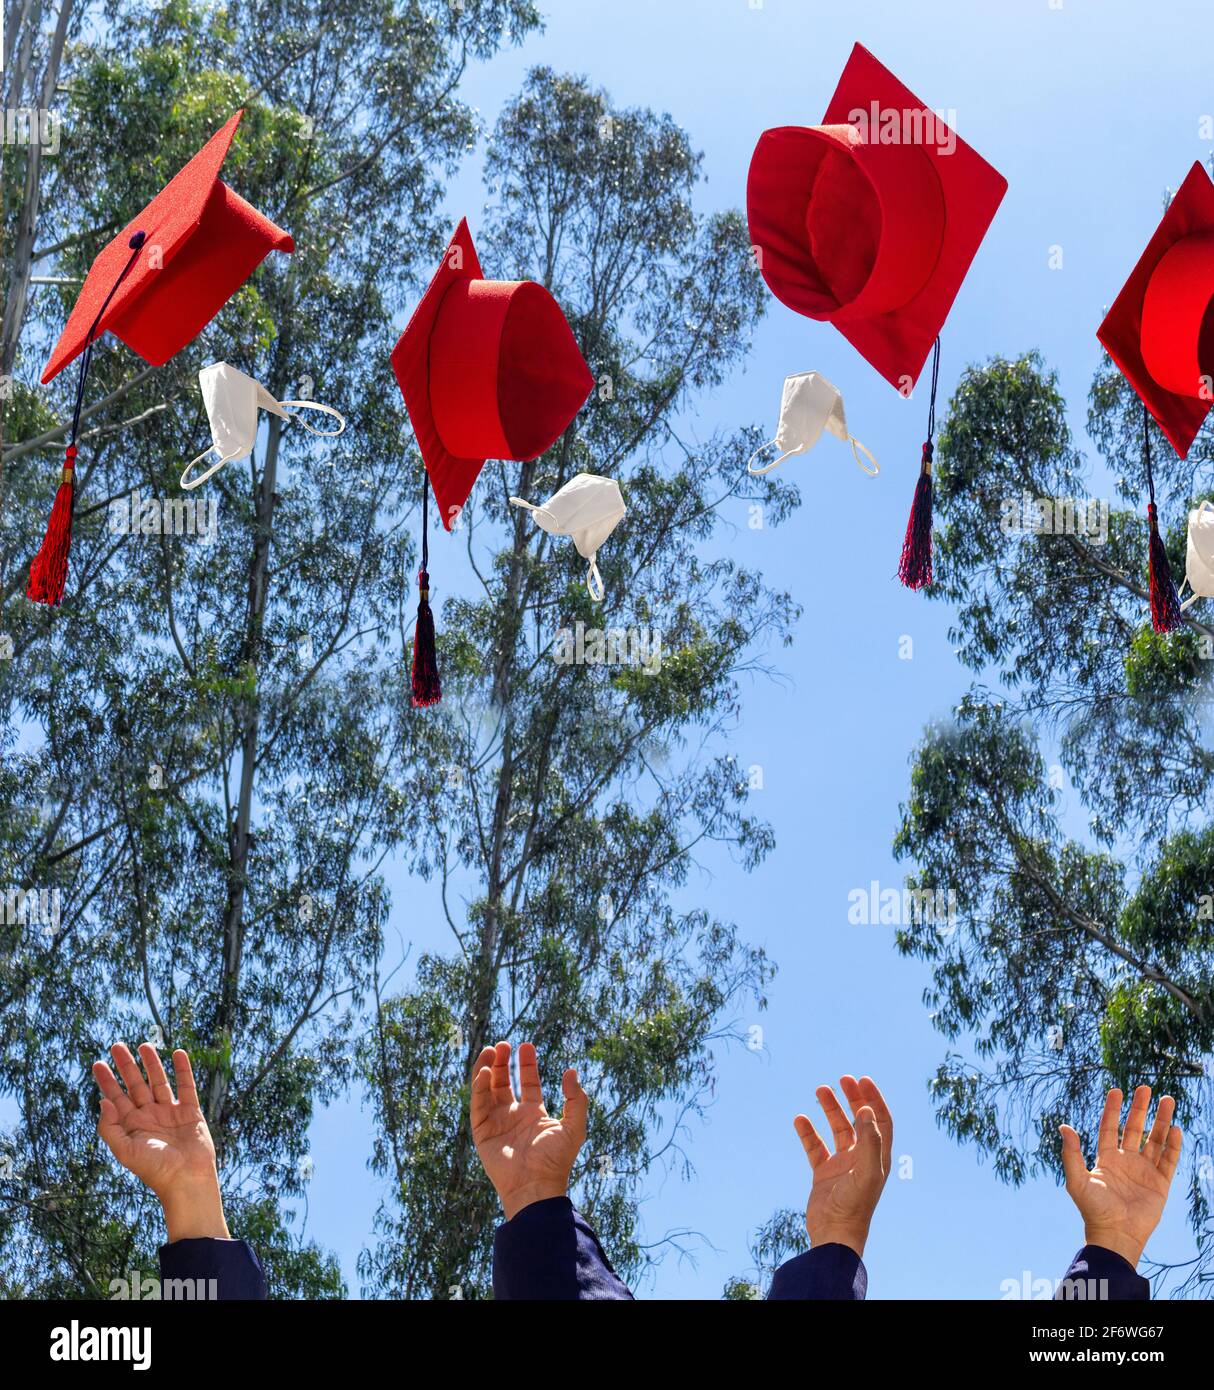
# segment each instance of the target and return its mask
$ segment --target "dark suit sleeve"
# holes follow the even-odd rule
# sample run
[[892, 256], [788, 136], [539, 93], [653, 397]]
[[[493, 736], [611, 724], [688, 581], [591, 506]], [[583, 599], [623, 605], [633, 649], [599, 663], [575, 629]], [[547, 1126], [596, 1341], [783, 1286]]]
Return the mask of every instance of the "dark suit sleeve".
[[861, 1257], [848, 1246], [838, 1243], [825, 1243], [787, 1261], [776, 1270], [768, 1295], [768, 1300], [815, 1300], [858, 1301], [866, 1299], [867, 1273]]
[[[246, 1241], [190, 1237], [160, 1247], [161, 1299], [228, 1300], [263, 1300], [267, 1298], [267, 1288], [263, 1270], [256, 1254]], [[187, 1286], [176, 1281], [191, 1281]]]
[[1055, 1299], [1064, 1301], [1077, 1300], [1141, 1301], [1150, 1299], [1150, 1285], [1148, 1280], [1139, 1275], [1124, 1257], [1099, 1245], [1085, 1245], [1078, 1252], [1055, 1294]]
[[533, 1202], [496, 1230], [493, 1261], [493, 1292], [497, 1300], [632, 1300], [632, 1294], [616, 1274], [589, 1223], [579, 1214], [566, 1196]]

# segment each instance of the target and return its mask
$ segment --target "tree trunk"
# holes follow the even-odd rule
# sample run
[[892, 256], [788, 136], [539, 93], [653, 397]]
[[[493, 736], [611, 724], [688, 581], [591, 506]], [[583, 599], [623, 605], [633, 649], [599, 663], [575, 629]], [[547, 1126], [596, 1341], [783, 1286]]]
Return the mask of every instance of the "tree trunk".
[[[26, 310], [40, 200], [42, 149], [39, 140], [35, 138], [31, 142], [28, 152], [24, 195], [15, 235], [3, 316], [0, 326], [0, 377], [10, 376], [15, 363], [18, 341]], [[68, 25], [70, 21], [74, 0], [61, 0], [60, 10], [40, 88], [39, 111], [49, 111], [56, 90]], [[19, 102], [21, 92], [15, 80], [9, 94], [9, 101]]]
[[[257, 685], [268, 590], [268, 564], [272, 535], [278, 450], [281, 436], [281, 419], [270, 414], [265, 465], [257, 492], [257, 528], [249, 574], [246, 632], [241, 653], [241, 666], [255, 685], [252, 695], [243, 703], [240, 782], [235, 817], [229, 833], [228, 904], [225, 912], [221, 992], [214, 1034], [221, 1046], [231, 1041], [235, 1030], [244, 932], [244, 915], [251, 834], [252, 803], [260, 726], [260, 695]], [[216, 1065], [211, 1074], [206, 1110], [212, 1125], [217, 1152], [227, 1144], [226, 1108], [230, 1079], [227, 1068]]]

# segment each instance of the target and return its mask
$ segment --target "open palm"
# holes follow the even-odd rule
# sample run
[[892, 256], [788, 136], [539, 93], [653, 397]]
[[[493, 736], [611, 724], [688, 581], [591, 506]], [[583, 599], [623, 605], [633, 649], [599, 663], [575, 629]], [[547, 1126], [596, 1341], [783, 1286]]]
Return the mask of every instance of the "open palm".
[[1176, 1104], [1171, 1096], [1161, 1098], [1146, 1144], [1142, 1143], [1152, 1090], [1144, 1084], [1136, 1089], [1119, 1142], [1119, 1120], [1123, 1097], [1121, 1090], [1109, 1090], [1099, 1128], [1095, 1167], [1087, 1170], [1078, 1134], [1070, 1125], [1061, 1125], [1063, 1162], [1067, 1191], [1083, 1216], [1087, 1241], [1118, 1252], [1135, 1265], [1161, 1217], [1181, 1151], [1182, 1131], [1171, 1124]]
[[566, 1070], [561, 1083], [566, 1105], [560, 1119], [549, 1116], [543, 1104], [536, 1053], [532, 1043], [521, 1043], [518, 1050], [520, 1093], [515, 1097], [510, 1076], [511, 1044], [500, 1042], [481, 1051], [473, 1070], [471, 1096], [471, 1127], [478, 1155], [502, 1203], [507, 1219], [532, 1202], [566, 1194], [571, 1170], [586, 1136], [588, 1098], [578, 1082], [575, 1069]]
[[879, 1089], [869, 1077], [844, 1076], [839, 1080], [856, 1122], [849, 1122], [831, 1088], [823, 1085], [815, 1091], [831, 1129], [836, 1151], [832, 1154], [806, 1115], [795, 1116], [794, 1124], [814, 1173], [806, 1213], [806, 1226], [812, 1246], [838, 1242], [862, 1254], [871, 1218], [891, 1168], [892, 1118]]
[[133, 1173], [162, 1198], [168, 1190], [194, 1178], [211, 1184], [216, 1180], [215, 1151], [199, 1102], [188, 1055], [180, 1050], [173, 1052], [173, 1064], [179, 1098], [175, 1098], [157, 1051], [148, 1043], [138, 1049], [147, 1073], [146, 1081], [128, 1047], [118, 1043], [110, 1050], [126, 1089], [120, 1086], [110, 1067], [103, 1062], [94, 1063], [93, 1074], [102, 1094], [98, 1132], [119, 1163]]

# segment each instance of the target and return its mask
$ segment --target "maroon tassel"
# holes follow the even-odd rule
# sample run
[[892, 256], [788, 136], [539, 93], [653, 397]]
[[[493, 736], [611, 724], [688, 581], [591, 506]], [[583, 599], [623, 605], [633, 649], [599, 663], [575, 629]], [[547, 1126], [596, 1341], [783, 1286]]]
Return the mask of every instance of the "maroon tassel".
[[77, 452], [76, 442], [94, 342], [100, 323], [114, 295], [131, 270], [146, 239], [146, 233], [138, 230], [129, 240], [131, 255], [109, 291], [88, 332], [80, 359], [70, 437], [61, 479], [43, 542], [31, 565], [26, 597], [37, 602], [57, 607], [62, 601], [67, 577], [74, 503], [74, 475]]
[[899, 569], [899, 577], [903, 585], [914, 591], [933, 584], [932, 559], [933, 489], [931, 473], [933, 446], [929, 439], [923, 446], [921, 468], [903, 544]]
[[437, 664], [434, 620], [429, 601], [429, 577], [426, 568], [419, 570], [419, 602], [414, 640], [412, 674], [412, 703], [414, 707], [428, 707], [441, 701], [441, 688]]
[[1179, 598], [1171, 573], [1166, 551], [1159, 533], [1156, 506], [1149, 431], [1150, 417], [1147, 405], [1143, 400], [1143, 440], [1144, 470], [1148, 488], [1149, 548], [1149, 594], [1153, 629], [1157, 633], [1168, 633], [1181, 626], [1183, 620]]
[[1150, 528], [1149, 551], [1149, 590], [1153, 630], [1158, 633], [1168, 633], [1181, 626], [1183, 621], [1179, 597], [1172, 577], [1165, 547], [1159, 533], [1155, 505], [1149, 504], [1148, 511]]
[[903, 585], [914, 591], [933, 584], [932, 559], [933, 489], [931, 470], [934, 453], [935, 416], [940, 360], [940, 340], [937, 336], [933, 346], [927, 435], [922, 449], [920, 474], [917, 484], [903, 544], [899, 567], [899, 578]]
[[68, 445], [60, 485], [57, 491], [43, 542], [31, 564], [27, 595], [33, 601], [52, 606], [58, 606], [63, 599], [68, 569], [74, 502], [74, 473], [77, 451], [75, 445]]

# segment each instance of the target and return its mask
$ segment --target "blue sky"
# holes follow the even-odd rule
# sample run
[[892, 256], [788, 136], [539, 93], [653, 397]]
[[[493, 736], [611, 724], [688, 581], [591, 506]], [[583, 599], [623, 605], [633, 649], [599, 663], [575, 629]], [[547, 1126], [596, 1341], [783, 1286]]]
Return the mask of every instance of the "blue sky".
[[[911, 1177], [890, 1177], [866, 1255], [872, 1297], [998, 1298], [1004, 1279], [1059, 1277], [1081, 1241], [1081, 1224], [1064, 1192], [1045, 1180], [1014, 1191], [936, 1128], [925, 1084], [946, 1050], [921, 1001], [927, 970], [895, 954], [890, 927], [849, 925], [848, 893], [873, 882], [897, 888], [904, 872], [889, 853], [913, 751], [925, 722], [948, 713], [970, 681], [947, 641], [950, 611], [902, 589], [895, 575], [927, 415], [926, 384], [903, 401], [832, 328], [797, 316], [772, 300], [745, 369], [698, 409], [698, 436], [751, 423], [772, 432], [785, 374], [817, 369], [842, 389], [850, 427], [882, 463], [878, 480], [863, 477], [845, 446], [827, 436], [811, 454], [784, 464], [801, 483], [805, 504], [785, 528], [753, 532], [739, 502], [730, 546], [806, 607], [794, 647], [772, 654], [784, 678], [746, 685], [744, 718], [728, 744], [742, 765], [764, 768], [757, 806], [774, 827], [778, 847], [756, 874], [713, 860], [688, 886], [779, 964], [767, 1011], [736, 1018], [762, 1027], [764, 1050], [722, 1049], [716, 1098], [704, 1122], [693, 1121], [685, 1143], [695, 1174], [655, 1176], [643, 1212], [647, 1240], [687, 1227], [705, 1233], [693, 1260], [669, 1257], [639, 1294], [652, 1298], [717, 1298], [727, 1277], [748, 1272], [747, 1236], [778, 1207], [803, 1205], [810, 1177], [790, 1120], [799, 1109], [815, 1112], [814, 1087], [847, 1071], [874, 1075], [896, 1114], [895, 1155], [911, 1159]], [[1185, 0], [1146, 7], [1132, 0], [870, 1], [861, 7], [769, 0], [547, 0], [547, 30], [469, 73], [461, 90], [489, 125], [535, 63], [587, 76], [618, 103], [668, 110], [704, 154], [703, 210], [743, 205], [749, 156], [762, 129], [819, 120], [854, 41], [860, 41], [931, 107], [956, 111], [959, 132], [1007, 177], [1010, 187], [942, 334], [941, 409], [966, 362], [1038, 348], [1058, 371], [1081, 440], [1088, 386], [1100, 356], [1094, 331], [1160, 216], [1162, 194], [1210, 152], [1200, 125], [1214, 110], [1208, 59], [1208, 6]], [[339, 1254], [352, 1291], [380, 1192], [365, 1166], [371, 1124], [356, 1095], [316, 1117], [306, 1233]], [[430, 889], [391, 866], [392, 933], [418, 953], [447, 944]], [[1147, 1254], [1165, 1262], [1193, 1257], [1180, 1183]], [[467, 213], [475, 237], [481, 216], [481, 146], [449, 189], [451, 224]], [[1092, 491], [1110, 495], [1098, 467]]]
[[[706, 1234], [693, 1262], [669, 1257], [642, 1296], [717, 1298], [727, 1276], [747, 1270], [746, 1236], [777, 1207], [804, 1204], [809, 1174], [790, 1121], [798, 1109], [814, 1110], [813, 1087], [849, 1071], [874, 1075], [896, 1113], [895, 1154], [911, 1158], [912, 1177], [889, 1180], [866, 1256], [872, 1297], [998, 1298], [1004, 1279], [1059, 1277], [1081, 1241], [1081, 1224], [1064, 1192], [1045, 1180], [1014, 1191], [936, 1128], [925, 1084], [946, 1049], [921, 1001], [926, 969], [895, 954], [890, 927], [848, 925], [849, 890], [903, 882], [890, 851], [912, 751], [926, 722], [949, 711], [970, 680], [946, 639], [950, 612], [900, 588], [895, 573], [926, 419], [926, 382], [905, 402], [832, 330], [772, 302], [745, 370], [699, 407], [699, 435], [752, 422], [772, 431], [785, 374], [817, 369], [842, 389], [850, 427], [883, 464], [879, 480], [864, 478], [844, 445], [826, 437], [810, 455], [788, 462], [802, 486], [805, 504], [786, 528], [752, 532], [738, 503], [733, 549], [806, 606], [794, 648], [774, 654], [786, 681], [748, 684], [744, 719], [729, 745], [742, 764], [764, 767], [761, 809], [776, 829], [777, 849], [753, 876], [720, 861], [690, 884], [780, 964], [767, 1013], [738, 1021], [761, 1024], [766, 1051], [723, 1050], [715, 1104], [687, 1140], [695, 1176], [655, 1179], [643, 1213], [648, 1240], [688, 1226]], [[932, 108], [956, 110], [959, 132], [1008, 178], [1010, 189], [952, 311], [943, 335], [942, 398], [967, 362], [1038, 347], [1059, 373], [1081, 441], [1087, 389], [1100, 356], [1094, 331], [1160, 216], [1162, 194], [1210, 152], [1199, 127], [1214, 105], [1208, 74], [1207, 7], [1178, 0], [1148, 8], [1127, 0], [1004, 0], [999, 6], [932, 0], [847, 7], [782, 0], [549, 0], [546, 31], [467, 76], [462, 92], [490, 124], [534, 63], [588, 76], [618, 103], [666, 109], [704, 153], [703, 209], [743, 206], [748, 159], [763, 128], [818, 121], [854, 41], [862, 42]], [[349, 1280], [378, 1196], [364, 1169], [367, 1121], [355, 1098], [316, 1119], [308, 1233], [341, 1254]], [[417, 950], [444, 941], [427, 929], [420, 887], [392, 874], [394, 929]], [[1193, 1255], [1180, 1182], [1148, 1255], [1173, 1262]], [[482, 202], [480, 149], [450, 189], [451, 223], [467, 212], [475, 235]], [[1092, 489], [1108, 496], [1098, 467]], [[898, 655], [909, 636], [913, 659]]]

